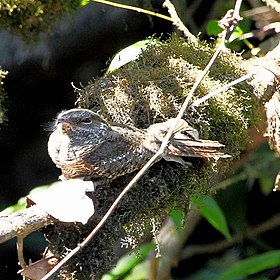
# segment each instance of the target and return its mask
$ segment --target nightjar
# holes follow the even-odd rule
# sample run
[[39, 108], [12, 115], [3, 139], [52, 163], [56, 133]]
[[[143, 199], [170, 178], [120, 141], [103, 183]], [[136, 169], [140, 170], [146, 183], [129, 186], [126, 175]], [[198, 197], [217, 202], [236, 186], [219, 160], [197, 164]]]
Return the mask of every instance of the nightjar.
[[[126, 125], [111, 125], [97, 114], [87, 109], [72, 109], [59, 113], [56, 119], [54, 129], [50, 136], [48, 144], [48, 152], [53, 161], [62, 172], [62, 179], [82, 178], [95, 181], [110, 181], [118, 177], [132, 172], [143, 167], [148, 160], [156, 153], [160, 146], [165, 135], [172, 124], [173, 118], [165, 122], [153, 124], [146, 129], [140, 129]], [[218, 159], [222, 157], [228, 157], [228, 155], [218, 151], [223, 145], [216, 141], [206, 140], [199, 139], [198, 132], [194, 128], [190, 127], [186, 121], [180, 120], [173, 134], [165, 153], [162, 158], [168, 161], [174, 161], [183, 164], [186, 162], [181, 157], [190, 157], [213, 158]]]

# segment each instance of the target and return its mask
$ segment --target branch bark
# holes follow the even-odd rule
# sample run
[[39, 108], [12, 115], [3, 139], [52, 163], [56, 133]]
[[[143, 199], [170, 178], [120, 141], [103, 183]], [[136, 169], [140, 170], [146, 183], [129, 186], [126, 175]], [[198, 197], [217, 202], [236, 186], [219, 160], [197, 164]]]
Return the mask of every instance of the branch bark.
[[26, 236], [32, 232], [36, 231], [53, 223], [53, 218], [45, 212], [35, 205], [31, 207], [18, 212], [14, 213], [10, 215], [0, 215], [0, 244], [15, 237], [22, 237], [22, 238]]

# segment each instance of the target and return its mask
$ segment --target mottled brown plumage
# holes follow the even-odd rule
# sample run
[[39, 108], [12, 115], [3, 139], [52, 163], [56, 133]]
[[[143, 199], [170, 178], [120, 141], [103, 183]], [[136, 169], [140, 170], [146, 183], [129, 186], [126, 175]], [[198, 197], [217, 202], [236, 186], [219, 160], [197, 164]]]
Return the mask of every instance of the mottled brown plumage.
[[[48, 147], [49, 154], [57, 167], [62, 170], [62, 174], [64, 179], [83, 177], [97, 181], [100, 180], [106, 180], [110, 181], [118, 177], [132, 172], [142, 167], [156, 152], [159, 148], [163, 139], [172, 123], [173, 119], [160, 123], [153, 124], [148, 129], [138, 129], [130, 126], [122, 125], [111, 125], [104, 120], [97, 114], [89, 110], [83, 109], [73, 109], [60, 113], [56, 119], [55, 128], [49, 138]], [[182, 119], [178, 124], [173, 134], [166, 152], [163, 156], [164, 160], [175, 161], [183, 164], [186, 162], [180, 157], [190, 157], [213, 158], [227, 157], [228, 156], [216, 150], [224, 146], [216, 141], [204, 140], [198, 139], [198, 132], [192, 128]]]

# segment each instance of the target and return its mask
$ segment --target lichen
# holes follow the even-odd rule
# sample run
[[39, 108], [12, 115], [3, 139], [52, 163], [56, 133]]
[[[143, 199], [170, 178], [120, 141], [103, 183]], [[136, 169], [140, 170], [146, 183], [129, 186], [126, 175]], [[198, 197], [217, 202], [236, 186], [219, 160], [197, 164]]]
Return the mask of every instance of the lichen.
[[[153, 123], [162, 121], [175, 116], [178, 112], [182, 103], [188, 94], [190, 89], [214, 52], [214, 48], [203, 43], [192, 44], [173, 35], [169, 40], [147, 48], [138, 59], [109, 74], [96, 79], [83, 89], [79, 91], [77, 106], [93, 109], [109, 121], [129, 124], [144, 129]], [[161, 161], [156, 164], [148, 171], [125, 197], [106, 224], [85, 249], [69, 263], [67, 273], [72, 274], [77, 265], [82, 266], [82, 271], [76, 270], [75, 279], [98, 279], [98, 275], [114, 262], [114, 247], [119, 239], [123, 236], [123, 243], [135, 247], [151, 229], [151, 221], [160, 221], [167, 215], [167, 209], [174, 208], [179, 208], [187, 212], [191, 195], [200, 196], [209, 192], [218, 180], [217, 173], [227, 168], [231, 160], [218, 160], [188, 159], [193, 164], [188, 168], [175, 163]], [[225, 151], [232, 155], [232, 159], [238, 157], [248, 139], [248, 128], [257, 122], [259, 118], [258, 104], [251, 94], [252, 88], [246, 82], [225, 91], [211, 99], [201, 106], [194, 108], [190, 107], [183, 118], [199, 131], [201, 138], [217, 140], [225, 145]], [[244, 72], [241, 58], [226, 51], [219, 58], [198, 89], [192, 101], [208, 93], [241, 76]], [[70, 249], [83, 239], [89, 230], [106, 211], [134, 174], [129, 174], [112, 182], [110, 186], [97, 189], [95, 195], [97, 212], [93, 218], [93, 222], [78, 229], [83, 233], [73, 236]], [[56, 254], [62, 254], [64, 246], [57, 246], [58, 234], [52, 239]], [[61, 229], [58, 225], [56, 229], [61, 236]]]

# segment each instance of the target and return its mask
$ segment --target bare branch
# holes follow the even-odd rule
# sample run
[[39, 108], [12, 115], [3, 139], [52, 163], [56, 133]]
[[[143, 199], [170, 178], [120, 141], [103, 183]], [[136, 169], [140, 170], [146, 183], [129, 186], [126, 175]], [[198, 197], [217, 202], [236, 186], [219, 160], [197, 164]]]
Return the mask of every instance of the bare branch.
[[0, 215], [0, 244], [15, 237], [19, 237], [23, 238], [32, 232], [36, 231], [48, 225], [53, 223], [51, 216], [46, 213], [36, 206], [31, 207], [20, 211], [8, 216], [6, 215]]
[[167, 8], [170, 15], [173, 20], [173, 25], [175, 25], [178, 29], [179, 30], [183, 32], [185, 36], [191, 40], [191, 41], [196, 42], [197, 42], [197, 38], [188, 30], [179, 17], [176, 11], [174, 6], [169, 0], [165, 0], [165, 1], [162, 6]]
[[26, 263], [24, 259], [23, 250], [23, 238], [22, 236], [18, 236], [17, 239], [17, 250], [19, 263], [20, 265], [23, 269], [27, 267]]
[[233, 82], [229, 83], [222, 87], [214, 91], [209, 93], [201, 98], [196, 100], [195, 101], [192, 105], [194, 107], [199, 105], [204, 102], [210, 98], [227, 89], [228, 88], [232, 87], [232, 86], [237, 84], [252, 77], [253, 74], [250, 73], [243, 76], [238, 79], [234, 80]]

